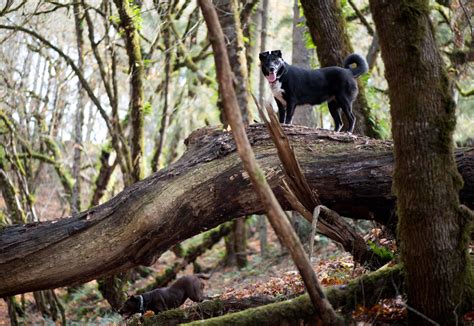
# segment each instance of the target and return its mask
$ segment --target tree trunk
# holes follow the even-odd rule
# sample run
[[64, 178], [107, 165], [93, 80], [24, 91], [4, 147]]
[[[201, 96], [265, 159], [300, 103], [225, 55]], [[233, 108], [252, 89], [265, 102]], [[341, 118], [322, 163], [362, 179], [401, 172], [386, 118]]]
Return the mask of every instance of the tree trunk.
[[[81, 211], [81, 180], [80, 176], [82, 157], [82, 132], [84, 116], [84, 101], [86, 94], [80, 81], [78, 81], [78, 91], [77, 102], [74, 126], [74, 153], [72, 175], [74, 179], [74, 183], [71, 196], [71, 208], [73, 216]], [[81, 7], [79, 3], [74, 3], [73, 8], [75, 23], [76, 39], [78, 54], [78, 68], [83, 74], [84, 58], [83, 22], [84, 22], [83, 16], [80, 11]]]
[[236, 259], [236, 263], [238, 268], [242, 268], [246, 267], [248, 263], [247, 256], [247, 242], [246, 221], [246, 217], [240, 217], [234, 221], [234, 226], [233, 230], [234, 236], [234, 244]]
[[[143, 136], [144, 130], [144, 81], [145, 77], [140, 42], [140, 38], [136, 24], [136, 18], [128, 0], [114, 0], [116, 6], [119, 14], [121, 27], [124, 30], [123, 35], [128, 58], [130, 78], [130, 106], [129, 110], [130, 114], [131, 130], [130, 144], [132, 169], [126, 173], [123, 174], [126, 185], [136, 182], [143, 177], [143, 161], [144, 141]], [[111, 305], [113, 309], [118, 309], [126, 299], [126, 296], [123, 289], [127, 285], [128, 277], [128, 273], [123, 273], [119, 275], [114, 275], [105, 279], [99, 280], [99, 289], [103, 295]]]
[[407, 273], [407, 290], [409, 310], [409, 322], [416, 325], [431, 324], [430, 319], [443, 325], [457, 324], [464, 311], [472, 309], [474, 301], [474, 276], [468, 253], [468, 244], [473, 216], [467, 208], [460, 205], [458, 194], [463, 185], [462, 179], [457, 170], [453, 152], [453, 132], [456, 124], [455, 105], [450, 92], [450, 85], [443, 61], [439, 54], [429, 15], [429, 0], [405, 1], [385, 1], [371, 0], [370, 5], [379, 35], [382, 55], [385, 65], [391, 105], [392, 129], [395, 151], [394, 184], [399, 220], [398, 231], [401, 244], [402, 260]]
[[[238, 103], [245, 126], [250, 123], [249, 108], [248, 85], [249, 85], [246, 55], [243, 37], [243, 32], [240, 19], [237, 0], [213, 0], [217, 9], [219, 21], [225, 36], [227, 53], [233, 74], [233, 83]], [[244, 219], [239, 219], [234, 220], [233, 235], [226, 238], [226, 263], [229, 265], [236, 265], [241, 269], [247, 264], [246, 249], [245, 226]], [[224, 124], [228, 124], [227, 117]], [[225, 113], [221, 116], [225, 117]]]
[[[268, 50], [266, 48], [267, 46], [267, 38], [268, 16], [268, 12], [270, 9], [268, 4], [269, 0], [262, 0], [261, 13], [261, 27], [260, 52], [264, 52]], [[259, 93], [258, 91], [259, 98], [262, 102], [264, 98], [265, 100], [265, 96], [266, 80], [261, 72], [259, 74], [260, 77], [259, 82]], [[264, 105], [263, 101], [260, 105]]]
[[[301, 4], [304, 10], [307, 25], [316, 48], [319, 61], [322, 67], [333, 66], [342, 66], [343, 62], [347, 55], [354, 51], [345, 30], [345, 25], [340, 0], [322, 0], [318, 1], [306, 0], [301, 0]], [[363, 85], [358, 79], [359, 94], [353, 105], [353, 110], [357, 121], [355, 129], [355, 133], [362, 135], [366, 135], [375, 138], [380, 138], [379, 133], [371, 119], [370, 108], [368, 107]]]
[[259, 215], [257, 218], [257, 223], [259, 236], [260, 252], [261, 256], [266, 257], [268, 254], [268, 237], [266, 217], [265, 215]]
[[249, 111], [248, 107], [249, 103], [248, 88], [248, 76], [247, 63], [243, 38], [243, 34], [238, 7], [238, 0], [212, 0], [218, 12], [219, 21], [225, 36], [227, 51], [233, 74], [233, 81], [238, 103], [244, 123], [248, 125], [250, 121]]
[[124, 35], [125, 45], [129, 61], [130, 77], [130, 86], [131, 90], [130, 101], [131, 137], [130, 145], [131, 147], [131, 156], [133, 168], [131, 172], [130, 180], [132, 183], [142, 179], [142, 174], [143, 148], [144, 144], [143, 135], [144, 111], [144, 68], [141, 51], [140, 38], [134, 20], [134, 16], [128, 0], [114, 0], [119, 13], [121, 26], [124, 30]]
[[[84, 212], [75, 217], [46, 222], [8, 226], [0, 231], [0, 297], [35, 290], [58, 287], [83, 282], [124, 271], [138, 265], [150, 265], [162, 253], [177, 243], [234, 218], [263, 212], [263, 208], [250, 185], [247, 174], [243, 172], [232, 137], [228, 132], [209, 128], [196, 131], [187, 140], [188, 149], [180, 160], [155, 174], [130, 186], [108, 202]], [[284, 127], [310, 186], [317, 187], [320, 202], [343, 215], [354, 218], [373, 219], [385, 224], [396, 223], [396, 218], [393, 214], [395, 202], [391, 192], [391, 180], [393, 159], [391, 143], [322, 130], [296, 126]], [[282, 174], [275, 147], [263, 125], [252, 125], [246, 130], [263, 172], [284, 208], [290, 208], [280, 189]], [[460, 192], [462, 202], [474, 208], [474, 149], [459, 149], [456, 156], [458, 167], [465, 180], [464, 189]]]
[[[259, 10], [261, 31], [260, 32], [260, 52], [266, 51], [266, 47], [268, 19], [268, 12], [270, 9], [268, 5], [269, 0], [262, 0]], [[266, 216], [262, 215], [258, 217], [259, 233], [260, 251], [263, 257], [267, 254], [268, 250], [268, 243], [267, 220]], [[261, 101], [261, 105], [264, 105], [263, 100], [265, 98], [266, 80], [260, 70], [260, 68], [258, 74], [259, 78], [258, 89], [258, 96]]]
[[[165, 51], [165, 77], [163, 89], [163, 107], [160, 124], [157, 137], [155, 141], [155, 145], [153, 157], [151, 163], [151, 168], [154, 173], [159, 169], [160, 165], [160, 158], [162, 154], [167, 132], [167, 128], [169, 123], [169, 96], [170, 82], [172, 70], [171, 71], [173, 55], [172, 57], [172, 51]], [[169, 27], [165, 25], [163, 32], [163, 37], [164, 41], [165, 49], [170, 49], [170, 36], [171, 38]]]
[[97, 177], [94, 183], [94, 189], [91, 201], [89, 206], [91, 207], [99, 205], [101, 198], [105, 195], [107, 187], [117, 163], [117, 158], [110, 166], [109, 161], [111, 148], [106, 145], [101, 150], [99, 160], [100, 164]]
[[[294, 0], [292, 34], [293, 38], [292, 47], [292, 64], [309, 69], [310, 67], [310, 55], [309, 51], [306, 47], [304, 39], [304, 28], [298, 25], [305, 21], [304, 17], [300, 16], [300, 12], [298, 4], [298, 0]], [[317, 127], [317, 122], [313, 108], [311, 105], [301, 105], [296, 108], [294, 116], [293, 123], [310, 127]]]

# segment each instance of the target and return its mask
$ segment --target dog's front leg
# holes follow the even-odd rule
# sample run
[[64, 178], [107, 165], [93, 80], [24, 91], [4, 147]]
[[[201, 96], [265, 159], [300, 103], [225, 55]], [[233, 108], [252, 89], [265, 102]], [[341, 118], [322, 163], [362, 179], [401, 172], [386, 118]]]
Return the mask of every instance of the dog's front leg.
[[278, 108], [279, 120], [280, 123], [284, 123], [285, 119], [285, 107], [276, 97], [275, 100], [277, 104]]
[[291, 100], [287, 102], [285, 124], [291, 124], [295, 109], [296, 105], [295, 101]]

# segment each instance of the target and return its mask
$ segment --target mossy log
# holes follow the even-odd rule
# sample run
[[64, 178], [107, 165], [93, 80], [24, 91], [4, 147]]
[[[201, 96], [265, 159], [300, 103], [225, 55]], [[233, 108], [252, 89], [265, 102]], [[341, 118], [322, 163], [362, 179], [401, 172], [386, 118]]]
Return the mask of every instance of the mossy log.
[[[149, 265], [173, 245], [234, 218], [262, 212], [262, 205], [243, 170], [230, 133], [209, 128], [196, 131], [187, 141], [188, 149], [178, 162], [129, 187], [108, 202], [72, 217], [45, 222], [4, 227], [0, 232], [0, 297], [21, 293], [81, 283], [127, 270], [138, 265]], [[391, 143], [347, 134], [295, 126], [283, 126], [288, 136], [310, 186], [316, 188], [322, 203], [344, 216], [361, 219], [373, 219], [384, 224], [396, 223], [394, 211], [395, 199], [391, 192], [391, 180], [393, 159]], [[275, 148], [264, 125], [252, 125], [247, 132], [257, 159], [277, 197], [285, 208], [289, 208], [280, 187], [282, 174]], [[474, 207], [474, 149], [456, 150], [457, 167], [464, 179], [464, 187], [460, 193], [461, 201], [470, 207]]]
[[[273, 303], [279, 299], [270, 297], [241, 299], [237, 300], [233, 299], [224, 301], [219, 300], [207, 301], [185, 309], [177, 309], [166, 311], [155, 316], [141, 320], [136, 319], [131, 322], [132, 326], [141, 322], [145, 325], [175, 325], [184, 323], [211, 325], [300, 325], [300, 321], [307, 321], [311, 319], [315, 312], [314, 308], [307, 294], [289, 300]], [[328, 300], [335, 309], [339, 308], [344, 314], [353, 310], [357, 304], [368, 306], [374, 305], [381, 299], [396, 296], [402, 288], [404, 279], [402, 268], [398, 265], [390, 268], [383, 268], [370, 274], [364, 275], [344, 286], [336, 286], [326, 289], [325, 293]]]
[[190, 307], [182, 309], [177, 309], [169, 310], [148, 318], [143, 318], [137, 317], [128, 322], [127, 324], [134, 325], [140, 325], [144, 323], [148, 325], [176, 325], [193, 321], [207, 319], [245, 310], [281, 301], [287, 299], [283, 297], [277, 298], [270, 296], [256, 296], [241, 299], [231, 298], [224, 300], [217, 299], [206, 301]]

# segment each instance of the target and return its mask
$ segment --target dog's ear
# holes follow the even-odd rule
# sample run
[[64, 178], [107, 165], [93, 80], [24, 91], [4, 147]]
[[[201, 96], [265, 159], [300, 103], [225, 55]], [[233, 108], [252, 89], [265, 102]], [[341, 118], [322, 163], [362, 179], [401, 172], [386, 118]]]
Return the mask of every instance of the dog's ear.
[[266, 52], [261, 52], [259, 55], [259, 59], [262, 60], [263, 60], [268, 57], [269, 53], [268, 51]]
[[275, 50], [271, 52], [275, 54], [280, 58], [282, 58], [282, 55], [281, 50]]

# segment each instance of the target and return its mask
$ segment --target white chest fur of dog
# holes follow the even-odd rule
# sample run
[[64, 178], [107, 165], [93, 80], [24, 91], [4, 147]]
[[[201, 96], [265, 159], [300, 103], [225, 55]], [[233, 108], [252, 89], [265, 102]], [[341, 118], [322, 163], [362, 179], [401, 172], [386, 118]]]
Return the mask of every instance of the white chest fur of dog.
[[276, 83], [270, 83], [270, 87], [273, 95], [282, 105], [286, 107], [287, 104], [283, 97], [284, 90], [281, 87], [282, 83], [279, 81], [274, 82]]

